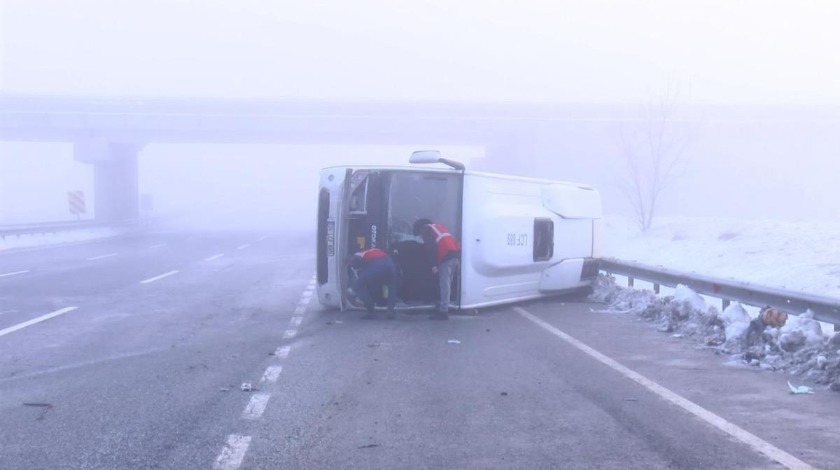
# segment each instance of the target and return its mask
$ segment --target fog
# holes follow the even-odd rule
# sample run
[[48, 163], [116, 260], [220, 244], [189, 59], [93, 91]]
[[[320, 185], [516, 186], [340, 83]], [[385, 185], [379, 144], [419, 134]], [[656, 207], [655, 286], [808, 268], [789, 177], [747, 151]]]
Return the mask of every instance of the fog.
[[[675, 103], [693, 110], [684, 117], [693, 124], [684, 155], [658, 209], [661, 214], [793, 219], [840, 217], [840, 194], [833, 176], [840, 173], [840, 93], [837, 19], [840, 6], [830, 1], [788, 2], [748, 1], [629, 2], [609, 1], [571, 2], [431, 1], [407, 3], [381, 0], [337, 1], [230, 1], [148, 0], [144, 2], [87, 0], [0, 0], [0, 93], [170, 98], [240, 98], [273, 100], [576, 103], [598, 105], [647, 104], [678, 88]], [[318, 168], [342, 164], [402, 164], [416, 148], [440, 148], [446, 156], [482, 167], [484, 146], [425, 141], [392, 146], [172, 143], [148, 142], [139, 154], [139, 191], [154, 203], [143, 214], [196, 227], [255, 228], [307, 227], [313, 222]], [[88, 219], [93, 213], [93, 166], [75, 161], [70, 142], [4, 142], [0, 142], [0, 224], [70, 220], [66, 191], [83, 190], [88, 198]], [[621, 133], [640, 135], [645, 131], [613, 122], [556, 127], [537, 146], [533, 160], [504, 165], [515, 172], [590, 183], [601, 190], [607, 214], [627, 214], [631, 209], [619, 185], [626, 174]], [[737, 123], [720, 109], [735, 110]]]

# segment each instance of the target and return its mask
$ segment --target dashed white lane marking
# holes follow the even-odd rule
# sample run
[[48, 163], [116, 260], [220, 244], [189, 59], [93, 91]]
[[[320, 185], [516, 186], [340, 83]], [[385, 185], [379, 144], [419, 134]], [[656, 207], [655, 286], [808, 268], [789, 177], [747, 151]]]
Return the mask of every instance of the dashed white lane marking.
[[251, 441], [251, 436], [232, 435], [228, 436], [226, 445], [215, 460], [213, 470], [235, 470], [241, 465]]
[[249, 247], [251, 245], [246, 243], [246, 244], [241, 245], [236, 248], [238, 250], [242, 250]]
[[164, 243], [159, 244], [153, 245], [148, 248], [152, 249], [159, 248], [165, 246], [166, 244]]
[[171, 276], [178, 273], [180, 271], [176, 270], [175, 270], [168, 272], [158, 276], [156, 276], [139, 282], [142, 284], [145, 284], [157, 281], [158, 280]]
[[265, 236], [263, 236], [258, 239], [256, 240], [259, 242], [264, 241], [267, 237]]
[[[214, 470], [236, 470], [241, 465], [250, 443], [252, 437], [236, 435], [230, 435], [226, 445], [218, 456], [214, 465]], [[242, 419], [254, 420], [259, 419], [264, 412], [270, 397], [269, 393], [257, 393], [252, 396], [242, 415]], [[290, 327], [299, 327], [302, 323], [302, 316], [306, 309], [306, 305], [311, 298], [315, 283], [314, 276], [294, 312], [295, 314], [290, 321]], [[261, 383], [275, 383], [282, 372], [282, 366], [268, 366], [261, 379]], [[292, 346], [287, 345], [277, 348], [274, 354], [278, 359], [286, 359], [289, 355]], [[284, 332], [283, 339], [294, 338], [297, 334], [297, 329], [291, 328]], [[216, 255], [213, 259], [223, 255]], [[243, 245], [241, 249], [249, 245]]]
[[270, 383], [275, 383], [278, 379], [282, 371], [282, 366], [269, 366], [264, 373], [261, 379], [261, 382]]
[[222, 253], [207, 257], [209, 258], [205, 258], [205, 261], [212, 261], [216, 259], [218, 259], [224, 256], [224, 254]]
[[279, 358], [280, 359], [285, 359], [288, 357], [291, 347], [289, 346], [285, 346], [278, 348], [275, 352], [275, 356]]
[[769, 458], [791, 469], [812, 469], [812, 467], [803, 461], [765, 441], [719, 416], [632, 370], [565, 333], [520, 307], [513, 307], [519, 314], [583, 352], [628, 378], [636, 382], [661, 398], [674, 404]]
[[0, 337], [27, 327], [44, 321], [58, 316], [63, 314], [77, 309], [79, 307], [67, 307], [62, 309], [43, 315], [19, 324], [0, 330]]
[[102, 255], [89, 258], [87, 260], [91, 261], [103, 259], [113, 257], [118, 255], [118, 253], [112, 253], [110, 254]]
[[242, 414], [243, 419], [255, 420], [260, 418], [265, 410], [268, 401], [270, 397], [270, 394], [264, 393], [255, 393], [251, 398], [248, 404]]
[[28, 270], [21, 270], [23, 271], [9, 272], [11, 273], [0, 274], [0, 278], [5, 277], [17, 275], [26, 273], [31, 272]]

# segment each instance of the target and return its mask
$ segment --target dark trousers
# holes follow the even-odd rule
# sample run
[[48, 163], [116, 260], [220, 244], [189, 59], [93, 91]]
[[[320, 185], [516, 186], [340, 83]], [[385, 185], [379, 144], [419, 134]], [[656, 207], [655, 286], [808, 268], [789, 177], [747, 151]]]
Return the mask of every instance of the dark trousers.
[[368, 310], [372, 312], [374, 309], [374, 300], [371, 295], [371, 291], [380, 292], [383, 286], [388, 286], [388, 310], [393, 312], [397, 298], [398, 274], [395, 264], [391, 258], [384, 257], [374, 259], [366, 263], [360, 270], [353, 289]]

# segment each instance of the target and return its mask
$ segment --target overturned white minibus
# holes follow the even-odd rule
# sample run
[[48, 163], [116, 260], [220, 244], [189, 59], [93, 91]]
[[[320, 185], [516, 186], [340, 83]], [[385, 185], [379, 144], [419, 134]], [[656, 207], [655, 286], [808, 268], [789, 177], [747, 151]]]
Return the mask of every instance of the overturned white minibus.
[[[358, 251], [376, 246], [392, 254], [400, 271], [398, 309], [432, 308], [438, 300], [438, 284], [419, 237], [412, 235], [415, 220], [426, 218], [446, 226], [461, 245], [460, 272], [455, 275], [450, 302], [452, 309], [470, 309], [520, 301], [590, 288], [598, 272], [597, 262], [601, 216], [601, 195], [593, 188], [580, 184], [470, 171], [460, 164], [443, 158], [435, 151], [419, 151], [412, 154], [411, 163], [445, 163], [452, 168], [344, 166], [321, 169], [317, 224], [317, 296], [323, 307], [343, 309], [352, 308], [346, 296], [355, 274], [343, 260]], [[384, 307], [383, 292], [372, 293]]]

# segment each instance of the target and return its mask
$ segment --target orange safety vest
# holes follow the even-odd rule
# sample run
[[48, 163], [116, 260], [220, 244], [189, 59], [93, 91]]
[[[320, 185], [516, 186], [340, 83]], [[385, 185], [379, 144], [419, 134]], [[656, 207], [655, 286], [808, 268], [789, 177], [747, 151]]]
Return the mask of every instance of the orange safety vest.
[[428, 224], [427, 226], [431, 228], [435, 236], [437, 261], [439, 264], [448, 253], [459, 250], [458, 244], [454, 237], [449, 233], [446, 227], [440, 224]]
[[354, 255], [360, 257], [363, 262], [367, 262], [379, 258], [385, 257], [388, 255], [384, 251], [378, 248], [374, 248], [366, 250], [357, 253]]

